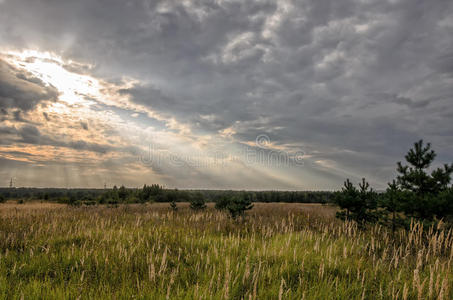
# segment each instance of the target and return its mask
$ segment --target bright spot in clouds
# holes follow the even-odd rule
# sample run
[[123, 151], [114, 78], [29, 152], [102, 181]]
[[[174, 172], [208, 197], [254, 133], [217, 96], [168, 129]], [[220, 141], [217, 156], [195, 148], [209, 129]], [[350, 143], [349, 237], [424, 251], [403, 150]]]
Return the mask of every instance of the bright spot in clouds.
[[96, 98], [101, 97], [99, 81], [93, 77], [68, 71], [65, 66], [71, 66], [71, 61], [65, 62], [61, 57], [47, 52], [43, 53], [36, 51], [25, 51], [21, 53], [15, 52], [8, 52], [9, 62], [18, 67], [22, 67], [48, 85], [55, 87], [60, 93], [59, 99], [69, 104], [87, 104], [92, 102], [86, 100], [86, 97]]

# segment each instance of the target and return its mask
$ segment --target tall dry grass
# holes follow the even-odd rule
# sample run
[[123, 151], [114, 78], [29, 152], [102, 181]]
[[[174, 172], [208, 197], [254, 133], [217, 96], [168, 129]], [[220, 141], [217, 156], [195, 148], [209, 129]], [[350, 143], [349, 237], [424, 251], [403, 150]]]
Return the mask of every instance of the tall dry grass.
[[234, 221], [210, 207], [206, 211], [194, 213], [183, 203], [177, 213], [170, 211], [168, 204], [132, 205], [113, 208], [104, 206], [75, 208], [62, 206], [39, 207], [27, 205], [0, 205], [0, 297], [7, 299], [116, 299], [121, 298], [160, 299], [441, 299], [453, 299], [452, 283], [453, 231], [440, 228], [423, 228], [418, 224], [412, 224], [410, 231], [400, 231], [394, 236], [383, 227], [375, 226], [364, 231], [359, 229], [352, 223], [342, 223], [334, 219], [335, 209], [326, 205], [279, 204], [256, 204], [245, 220]]

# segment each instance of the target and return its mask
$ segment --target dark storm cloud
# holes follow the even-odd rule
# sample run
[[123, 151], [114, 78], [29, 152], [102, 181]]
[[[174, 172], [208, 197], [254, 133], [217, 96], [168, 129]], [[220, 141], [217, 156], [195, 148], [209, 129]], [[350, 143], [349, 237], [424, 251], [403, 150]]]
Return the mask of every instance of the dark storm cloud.
[[31, 110], [39, 103], [43, 101], [55, 101], [58, 95], [58, 93], [55, 88], [46, 85], [38, 78], [20, 71], [6, 62], [0, 59], [0, 109], [17, 109], [14, 116], [16, 120], [23, 121], [20, 110], [25, 111]]
[[63, 147], [78, 150], [83, 150], [90, 151], [101, 154], [117, 151], [133, 155], [137, 155], [139, 153], [139, 149], [133, 146], [118, 146], [110, 144], [101, 144], [82, 140], [72, 139], [66, 136], [51, 136], [47, 134], [43, 134], [37, 126], [28, 124], [26, 125], [15, 128], [17, 127], [0, 126], [0, 133], [3, 137], [1, 141], [1, 145], [14, 145], [18, 143], [22, 144], [41, 145]]
[[146, 86], [141, 85], [137, 85], [130, 88], [124, 89], [120, 89], [119, 93], [123, 95], [129, 95], [134, 103], [141, 104], [152, 108], [159, 111], [166, 111], [164, 112], [172, 111], [172, 107], [175, 106], [175, 100], [172, 98], [162, 93], [162, 91], [155, 87], [150, 85]]
[[[142, 82], [120, 92], [130, 96], [132, 101], [188, 124], [196, 131], [215, 133], [231, 127], [236, 133], [232, 136], [240, 142], [254, 141], [258, 134], [267, 133], [277, 145], [297, 144], [318, 160], [334, 160], [339, 168], [359, 175], [377, 172], [376, 179], [383, 183], [391, 162], [402, 159], [403, 152], [418, 138], [424, 138], [446, 153], [444, 159], [453, 160], [453, 124], [450, 120], [453, 110], [451, 103], [453, 96], [453, 2], [448, 0], [354, 1], [303, 0], [299, 1], [194, 1], [190, 3], [178, 1], [37, 1], [6, 0], [0, 6], [0, 45], [19, 48], [36, 47], [57, 52], [66, 57], [93, 64], [93, 69], [83, 65], [66, 68], [82, 73], [92, 73], [113, 81], [124, 75], [133, 76]], [[48, 91], [40, 89], [40, 93], [29, 93], [14, 82], [20, 82], [25, 86], [41, 85], [19, 76], [10, 76], [2, 86], [0, 97], [16, 95], [15, 102], [1, 101], [2, 107], [19, 107], [25, 111], [47, 96]]]
[[78, 150], [86, 150], [95, 152], [100, 153], [106, 153], [114, 149], [111, 145], [103, 145], [95, 143], [89, 143], [82, 140], [74, 140], [66, 141], [55, 138], [48, 135], [42, 134], [38, 128], [34, 126], [30, 125], [20, 127], [17, 131], [18, 138], [17, 142], [26, 144], [45, 145], [53, 146], [64, 147], [70, 148]]

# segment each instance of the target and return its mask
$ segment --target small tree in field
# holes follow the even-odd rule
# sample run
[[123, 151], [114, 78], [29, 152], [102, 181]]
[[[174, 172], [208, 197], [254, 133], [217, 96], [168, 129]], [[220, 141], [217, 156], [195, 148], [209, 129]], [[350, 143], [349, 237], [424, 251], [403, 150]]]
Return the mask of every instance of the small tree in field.
[[351, 216], [355, 206], [358, 201], [358, 191], [349, 179], [344, 182], [344, 186], [340, 192], [336, 192], [334, 199], [334, 201], [340, 208], [342, 210], [336, 213], [337, 218], [344, 220], [351, 220], [352, 218]]
[[378, 220], [377, 203], [377, 194], [370, 186], [368, 182], [366, 182], [365, 178], [362, 178], [362, 182], [359, 185], [359, 191], [360, 201], [365, 204], [363, 208], [359, 210], [361, 214], [358, 219], [362, 224], [368, 222], [373, 223]]
[[451, 175], [453, 171], [453, 165], [444, 164], [443, 168], [438, 168], [434, 170], [429, 175], [428, 170], [437, 155], [431, 148], [431, 144], [427, 143], [424, 147], [422, 139], [414, 144], [414, 148], [409, 150], [404, 159], [410, 164], [403, 166], [401, 162], [397, 162], [397, 170], [399, 174], [397, 178], [397, 182], [402, 189], [411, 193], [411, 197], [404, 201], [403, 206], [406, 215], [421, 219], [432, 219], [438, 209], [435, 197], [447, 189], [451, 179]]
[[177, 211], [178, 209], [176, 202], [174, 200], [170, 202], [170, 206], [173, 211]]
[[173, 191], [167, 191], [166, 196], [168, 202], [170, 202], [170, 206], [173, 211], [177, 211], [178, 209], [176, 202], [176, 201], [178, 197], [177, 190]]
[[250, 195], [246, 194], [241, 195], [232, 197], [226, 207], [230, 215], [233, 219], [235, 219], [240, 216], [244, 216], [246, 210], [249, 210], [253, 208], [252, 200]]
[[394, 233], [396, 229], [400, 224], [402, 220], [398, 214], [402, 211], [401, 202], [407, 194], [401, 190], [394, 179], [393, 182], [388, 184], [387, 190], [386, 190], [385, 194], [381, 196], [379, 206], [384, 209], [383, 219], [383, 223], [388, 226], [392, 228], [392, 233]]
[[418, 195], [435, 194], [447, 189], [451, 179], [451, 175], [453, 171], [453, 165], [444, 164], [443, 168], [438, 168], [429, 174], [427, 172], [428, 168], [430, 167], [436, 156], [436, 153], [431, 149], [431, 145], [429, 142], [425, 147], [423, 144], [423, 139], [414, 144], [414, 148], [409, 150], [409, 151], [405, 156], [406, 161], [409, 163], [409, 166], [403, 166], [401, 162], [397, 162], [397, 170], [400, 174], [397, 178], [398, 182], [402, 188], [415, 193]]
[[344, 220], [351, 220], [356, 221], [359, 225], [363, 225], [368, 222], [375, 222], [377, 219], [377, 194], [370, 187], [368, 182], [363, 178], [361, 183], [359, 183], [359, 190], [347, 179], [344, 183], [342, 191], [336, 193], [334, 199], [335, 203], [341, 208], [340, 212], [337, 212], [337, 217]]
[[223, 195], [216, 201], [215, 208], [222, 211], [227, 211], [232, 218], [235, 219], [240, 216], [244, 216], [246, 210], [249, 210], [253, 208], [253, 197], [248, 193], [243, 193], [239, 195]]
[[205, 200], [203, 195], [200, 193], [195, 193], [197, 194], [193, 195], [190, 201], [190, 208], [194, 210], [202, 210], [206, 208]]

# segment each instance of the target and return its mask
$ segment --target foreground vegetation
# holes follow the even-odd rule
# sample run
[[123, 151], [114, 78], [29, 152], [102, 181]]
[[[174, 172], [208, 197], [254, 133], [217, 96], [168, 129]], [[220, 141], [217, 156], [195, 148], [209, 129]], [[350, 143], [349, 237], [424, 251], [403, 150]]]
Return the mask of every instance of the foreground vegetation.
[[341, 208], [336, 217], [345, 220], [357, 222], [360, 227], [378, 222], [392, 228], [392, 232], [399, 227], [408, 228], [413, 220], [422, 223], [425, 227], [434, 226], [440, 222], [444, 222], [453, 227], [453, 187], [451, 183], [451, 176], [453, 172], [453, 164], [446, 164], [435, 169], [431, 167], [436, 156], [435, 151], [431, 149], [431, 143], [424, 144], [422, 139], [414, 144], [413, 148], [409, 150], [405, 157], [407, 165], [397, 162], [397, 178], [390, 183], [385, 193], [377, 194], [363, 177], [358, 189], [347, 179], [342, 190], [334, 194], [333, 201]]
[[210, 205], [204, 210], [193, 211], [185, 204], [180, 204], [177, 211], [172, 211], [168, 204], [137, 204], [133, 205], [76, 207], [53, 204], [22, 204], [0, 204], [0, 297], [6, 299], [116, 299], [120, 298], [159, 299], [346, 299], [453, 299], [453, 274], [451, 269], [453, 260], [453, 233], [451, 229], [443, 229], [442, 224], [435, 228], [425, 228], [413, 223], [409, 230], [397, 230], [393, 236], [390, 229], [376, 225], [362, 229], [357, 229], [357, 223], [335, 220], [335, 209], [331, 206], [294, 204], [268, 204], [256, 203], [245, 218], [234, 220]]

